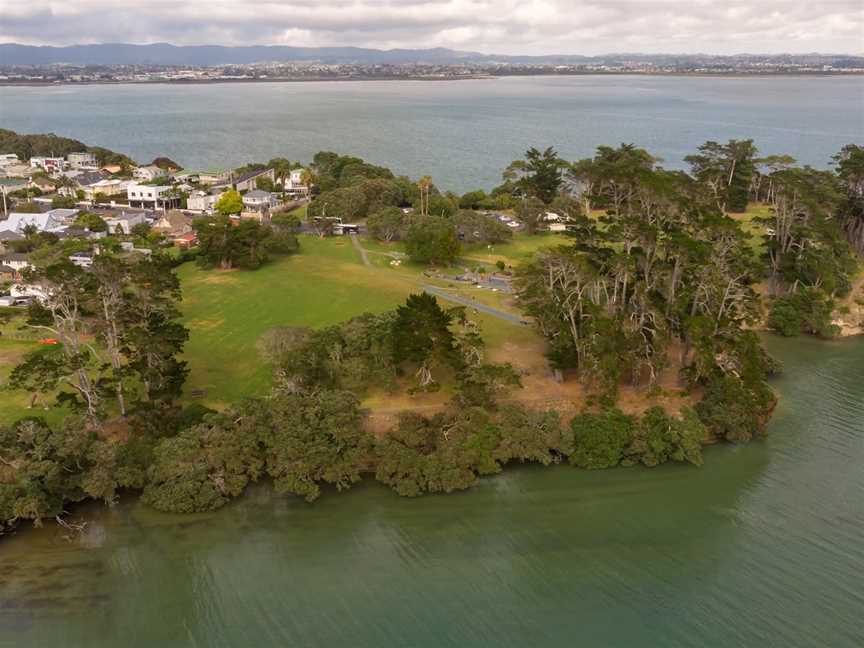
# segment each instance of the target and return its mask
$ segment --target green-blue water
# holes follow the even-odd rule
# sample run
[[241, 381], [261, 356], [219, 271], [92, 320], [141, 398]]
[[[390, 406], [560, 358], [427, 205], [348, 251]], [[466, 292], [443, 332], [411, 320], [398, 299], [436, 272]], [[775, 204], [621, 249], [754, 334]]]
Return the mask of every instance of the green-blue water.
[[70, 544], [52, 527], [0, 540], [0, 646], [353, 646], [666, 646], [860, 646], [864, 641], [864, 340], [827, 342], [769, 339], [769, 347], [785, 364], [786, 373], [774, 383], [782, 398], [767, 439], [747, 445], [710, 448], [703, 468], [683, 466], [586, 472], [568, 468], [519, 468], [487, 480], [469, 493], [405, 500], [372, 483], [340, 495], [329, 494], [313, 505], [274, 495], [263, 485], [219, 513], [189, 517], [161, 515], [129, 500], [109, 511], [95, 506], [78, 510], [90, 520], [84, 537]]
[[753, 138], [764, 154], [789, 153], [804, 163], [824, 169], [844, 144], [864, 140], [864, 77], [790, 77], [722, 78], [619, 76], [535, 77], [430, 82], [349, 82], [186, 85], [122, 85], [38, 87], [0, 87], [0, 127], [27, 132], [53, 132], [128, 153], [143, 164], [162, 154], [190, 167], [228, 167], [279, 156], [307, 162], [319, 149], [359, 155], [416, 178], [429, 173], [442, 188], [458, 191], [493, 187], [501, 181], [501, 171], [530, 146], [556, 146], [567, 160], [590, 156], [596, 146], [633, 142], [663, 158], [666, 166], [675, 168], [704, 141]]

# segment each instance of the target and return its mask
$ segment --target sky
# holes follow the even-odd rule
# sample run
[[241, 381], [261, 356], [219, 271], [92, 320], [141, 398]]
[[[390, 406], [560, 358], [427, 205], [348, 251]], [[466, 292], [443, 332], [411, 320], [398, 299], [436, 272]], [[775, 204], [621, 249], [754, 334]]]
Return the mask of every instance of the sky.
[[497, 54], [599, 54], [617, 52], [675, 53], [864, 53], [864, 0], [287, 0], [154, 0], [114, 2], [103, 0], [0, 0], [0, 42], [48, 45], [109, 42], [235, 45], [356, 46], [384, 49], [441, 47]]

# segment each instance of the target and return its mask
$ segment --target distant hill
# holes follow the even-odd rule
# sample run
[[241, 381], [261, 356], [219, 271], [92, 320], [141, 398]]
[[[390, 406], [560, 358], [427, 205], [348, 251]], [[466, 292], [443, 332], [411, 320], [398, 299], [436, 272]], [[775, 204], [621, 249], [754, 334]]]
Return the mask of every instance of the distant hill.
[[330, 47], [310, 48], [283, 46], [251, 46], [231, 47], [211, 45], [199, 46], [179, 46], [166, 43], [157, 43], [144, 45], [113, 43], [59, 47], [47, 46], [33, 46], [8, 43], [0, 45], [0, 65], [13, 66], [64, 64], [87, 65], [221, 66], [273, 62], [317, 62], [328, 64], [437, 64], [479, 63], [570, 65], [584, 63], [615, 66], [627, 62], [641, 61], [661, 65], [713, 65], [740, 62], [756, 62], [831, 65], [835, 67], [864, 67], [864, 58], [845, 55], [806, 54], [750, 55], [723, 56], [702, 54], [651, 54], [623, 53], [598, 56], [562, 55], [525, 56], [519, 55], [493, 55], [444, 48], [383, 50], [353, 47]]

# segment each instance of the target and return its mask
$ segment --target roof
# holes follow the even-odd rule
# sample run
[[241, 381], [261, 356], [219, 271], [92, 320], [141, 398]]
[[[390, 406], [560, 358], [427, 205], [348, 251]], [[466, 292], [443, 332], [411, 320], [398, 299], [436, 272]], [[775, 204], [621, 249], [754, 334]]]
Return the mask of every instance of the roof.
[[0, 241], [10, 241], [23, 240], [24, 236], [14, 231], [10, 230], [0, 230]]
[[12, 274], [17, 273], [15, 269], [10, 267], [10, 266], [0, 264], [0, 273], [8, 274]]
[[14, 253], [7, 253], [1, 256], [0, 255], [0, 260], [5, 261], [27, 261], [27, 255], [23, 253], [18, 253], [12, 252]]
[[247, 172], [238, 176], [233, 180], [235, 184], [238, 183], [244, 182], [257, 177], [261, 175], [270, 173], [274, 170], [268, 168], [263, 170], [251, 171]]

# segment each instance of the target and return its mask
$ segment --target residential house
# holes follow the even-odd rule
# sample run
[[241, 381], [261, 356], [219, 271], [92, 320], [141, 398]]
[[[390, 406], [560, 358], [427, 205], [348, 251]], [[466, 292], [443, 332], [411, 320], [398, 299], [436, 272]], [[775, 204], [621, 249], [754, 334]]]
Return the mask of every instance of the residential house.
[[182, 248], [187, 248], [195, 246], [198, 242], [197, 238], [197, 234], [194, 232], [191, 232], [174, 237], [172, 241], [175, 246]]
[[9, 282], [17, 280], [18, 274], [12, 267], [5, 265], [0, 264], [0, 282]]
[[11, 153], [0, 154], [0, 167], [5, 167], [7, 166], [19, 164], [20, 162], [17, 154]]
[[198, 190], [191, 192], [187, 199], [187, 210], [201, 213], [208, 212], [212, 212], [221, 195], [221, 192], [215, 193], [210, 193]]
[[277, 196], [275, 194], [265, 191], [256, 189], [246, 193], [242, 198], [245, 211], [266, 212], [277, 207], [279, 203]]
[[52, 210], [47, 212], [34, 214], [30, 213], [11, 212], [5, 221], [0, 221], [0, 229], [21, 234], [28, 227], [34, 227], [37, 231], [44, 232], [54, 232], [59, 231], [65, 228], [66, 224], [65, 216], [66, 212], [73, 212], [77, 214], [77, 210]]
[[265, 170], [252, 171], [233, 177], [231, 184], [237, 191], [244, 192], [257, 189], [257, 180], [261, 178], [267, 178], [275, 183], [275, 171], [272, 169], [263, 169]]
[[157, 219], [153, 226], [154, 230], [167, 236], [173, 238], [191, 232], [193, 219], [190, 215], [178, 210], [170, 210]]
[[27, 260], [27, 255], [22, 253], [7, 253], [0, 257], [0, 264], [10, 267], [19, 275], [26, 269], [33, 267], [31, 263]]
[[82, 251], [71, 254], [67, 257], [75, 265], [86, 269], [92, 267], [95, 254], [91, 251]]
[[96, 200], [97, 196], [103, 196], [107, 197], [120, 195], [125, 193], [131, 182], [127, 180], [115, 179], [108, 178], [100, 180], [94, 183], [80, 187], [84, 193], [85, 199], [91, 201]]
[[146, 165], [148, 166], [138, 167], [133, 171], [133, 178], [136, 180], [146, 182], [151, 182], [157, 179], [169, 176], [167, 172], [159, 167], [154, 165]]
[[118, 232], [118, 228], [126, 235], [130, 235], [132, 230], [136, 225], [148, 223], [144, 213], [138, 212], [121, 212], [120, 214], [104, 219], [108, 226], [108, 230], [111, 234]]
[[291, 170], [289, 176], [284, 180], [283, 187], [283, 191], [293, 197], [305, 196], [309, 196], [310, 187], [303, 182], [303, 178], [305, 170], [301, 168]]
[[38, 169], [32, 168], [26, 163], [12, 163], [4, 166], [0, 166], [0, 177], [4, 177], [25, 178], [29, 177], [38, 171]]
[[66, 158], [69, 165], [72, 169], [89, 168], [93, 168], [97, 167], [97, 162], [95, 154], [87, 152], [74, 152], [68, 154]]
[[121, 173], [124, 168], [120, 165], [113, 164], [115, 165], [106, 165], [101, 168], [108, 173], [113, 175]]
[[167, 186], [146, 185], [137, 183], [132, 183], [127, 186], [127, 194], [129, 205], [135, 207], [158, 209], [167, 209], [179, 207], [180, 203], [180, 199], [176, 194], [173, 187]]
[[30, 164], [31, 168], [40, 168], [49, 173], [57, 173], [63, 171], [66, 166], [66, 161], [61, 157], [47, 157], [37, 156], [30, 158]]
[[7, 243], [14, 241], [23, 240], [24, 236], [19, 233], [4, 229], [4, 222], [0, 220], [0, 254], [7, 252]]

